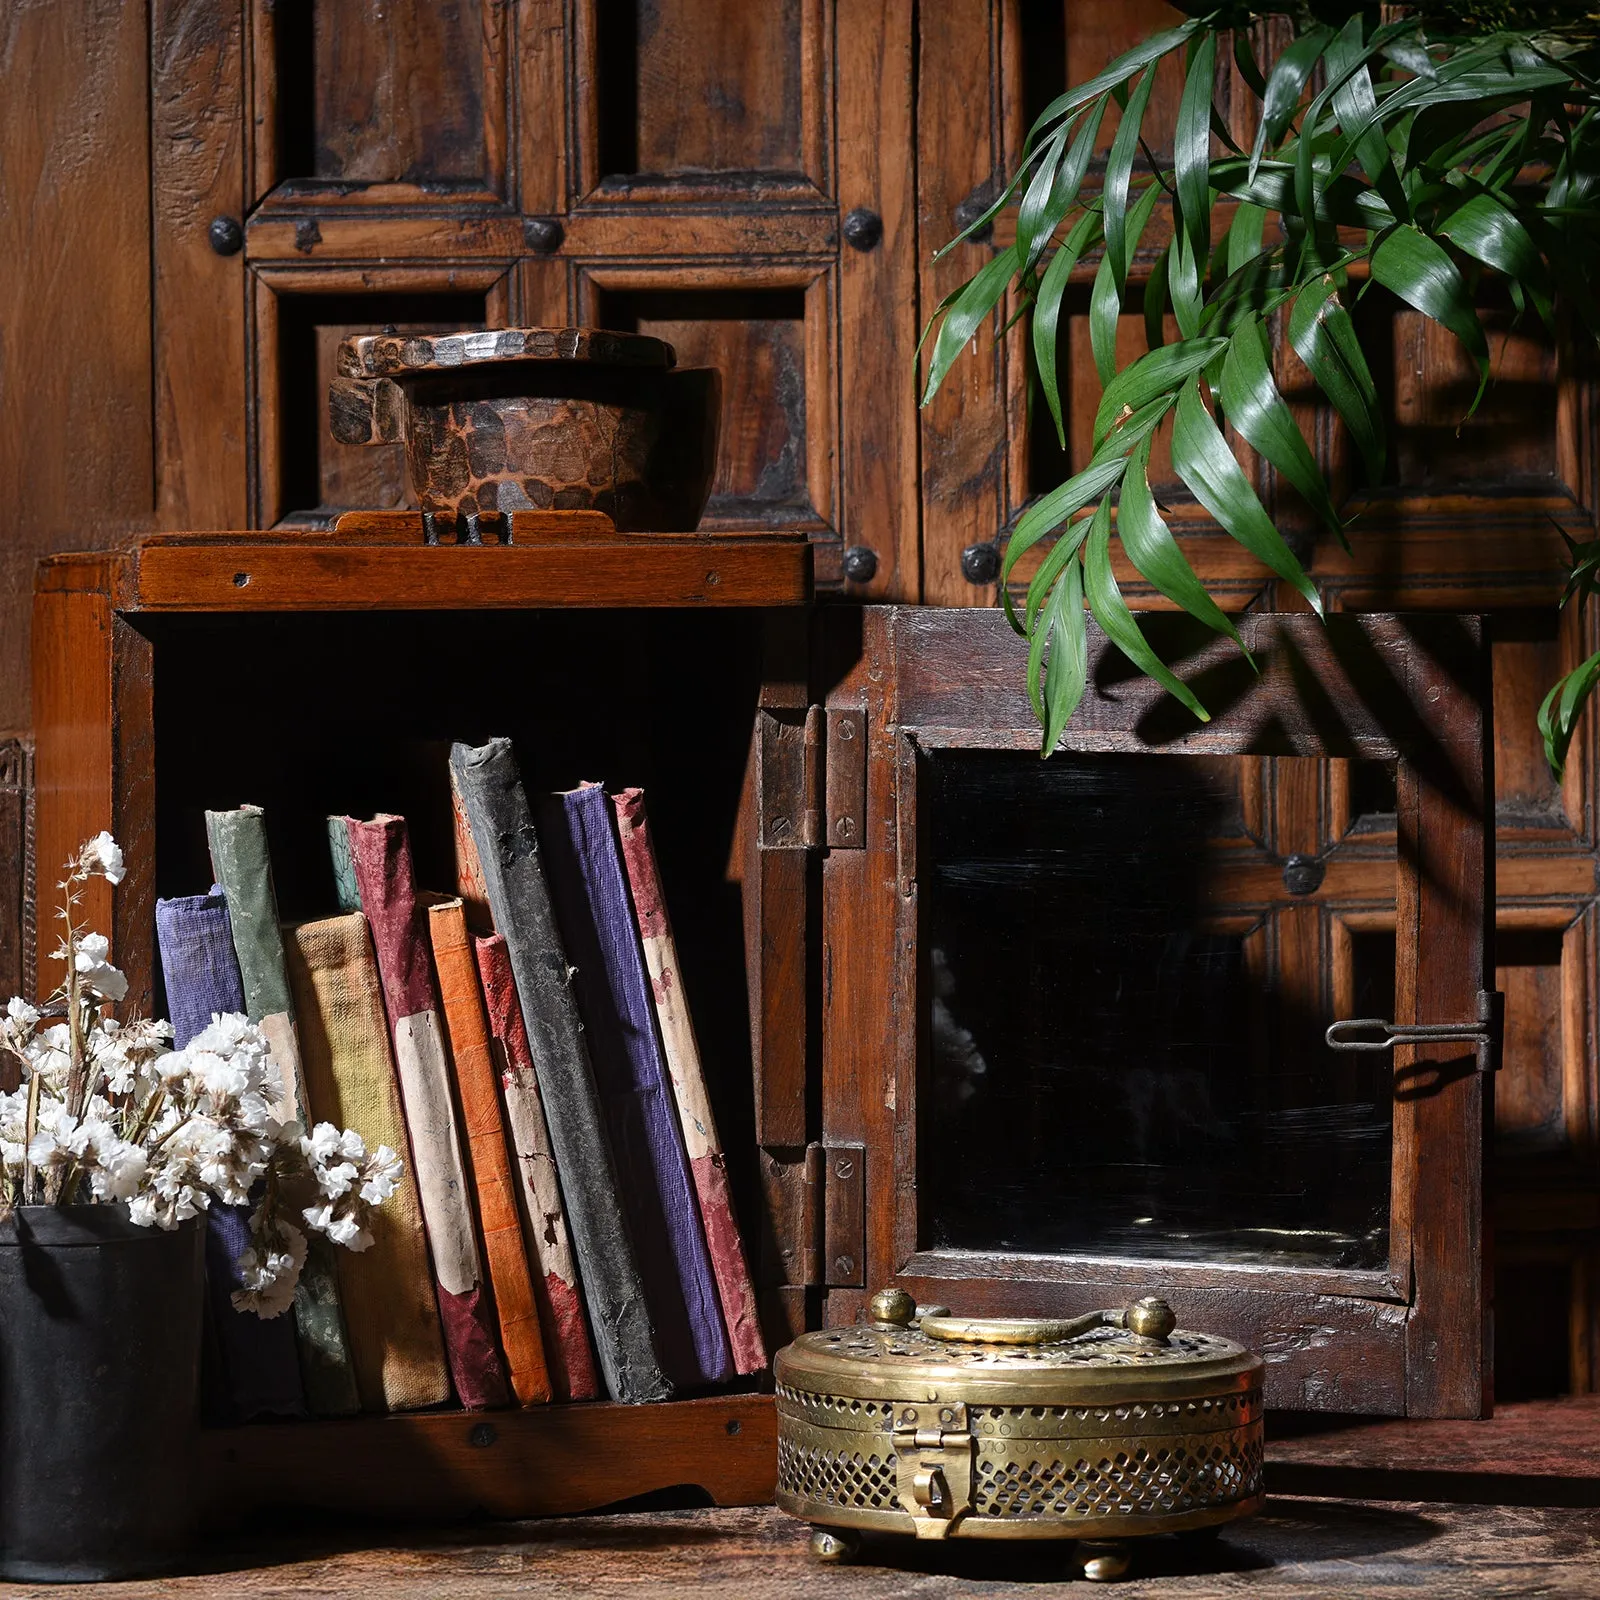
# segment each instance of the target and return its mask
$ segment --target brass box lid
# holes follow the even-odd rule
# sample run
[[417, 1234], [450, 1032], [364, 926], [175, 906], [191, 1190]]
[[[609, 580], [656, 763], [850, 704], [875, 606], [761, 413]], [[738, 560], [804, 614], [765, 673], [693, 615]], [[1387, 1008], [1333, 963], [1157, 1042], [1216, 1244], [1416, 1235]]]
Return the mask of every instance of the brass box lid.
[[[957, 1318], [931, 1307], [918, 1319], [912, 1305], [892, 1303], [892, 1291], [873, 1297], [874, 1322], [860, 1326], [805, 1333], [777, 1355], [774, 1371], [778, 1386], [820, 1395], [877, 1400], [959, 1399], [970, 1404], [1050, 1407], [1183, 1399], [1259, 1388], [1263, 1361], [1228, 1338], [1177, 1328], [1163, 1302], [1146, 1300], [1122, 1312], [1097, 1312], [1073, 1320]], [[848, 1413], [840, 1413], [839, 1426], [854, 1426]]]

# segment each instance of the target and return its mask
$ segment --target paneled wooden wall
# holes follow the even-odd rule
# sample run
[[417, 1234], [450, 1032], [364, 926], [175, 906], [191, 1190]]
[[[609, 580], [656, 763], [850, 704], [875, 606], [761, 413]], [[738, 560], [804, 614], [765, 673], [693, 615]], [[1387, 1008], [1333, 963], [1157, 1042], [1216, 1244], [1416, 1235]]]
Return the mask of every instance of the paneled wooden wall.
[[[1021, 338], [981, 333], [932, 408], [917, 412], [913, 350], [926, 311], [1006, 239], [1006, 222], [935, 264], [931, 255], [997, 189], [1039, 107], [1173, 14], [1153, 0], [397, 0], [65, 0], [0, 18], [0, 71], [30, 89], [0, 104], [0, 473], [10, 492], [0, 523], [0, 738], [28, 731], [27, 599], [35, 557], [160, 526], [310, 525], [347, 506], [405, 505], [409, 492], [397, 453], [336, 446], [327, 433], [325, 383], [337, 339], [355, 329], [585, 321], [657, 333], [724, 374], [723, 450], [708, 518], [713, 526], [802, 526], [815, 538], [821, 581], [862, 597], [989, 605], [996, 597], [983, 559], [1029, 499], [1082, 462], [1097, 387], [1085, 331], [1089, 272], [1066, 330], [1068, 448], [1029, 405]], [[1355, 519], [1350, 555], [1311, 536], [1292, 499], [1260, 472], [1262, 496], [1301, 537], [1332, 605], [1482, 609], [1495, 617], [1501, 963], [1510, 1019], [1497, 1148], [1502, 1390], [1600, 1385], [1600, 1182], [1597, 1177], [1595, 740], [1584, 734], [1562, 786], [1544, 772], [1532, 718], [1543, 685], [1599, 642], [1557, 611], [1562, 528], [1592, 535], [1596, 497], [1592, 382], [1587, 364], [1494, 311], [1495, 386], [1475, 419], [1460, 424], [1467, 374], [1451, 340], [1375, 292], [1361, 303], [1363, 333], [1397, 425], [1385, 484], [1356, 484], [1339, 434], [1286, 356], [1281, 378]], [[1288, 604], [1165, 472], [1158, 490], [1196, 565], [1235, 607]], [[0, 918], [20, 894], [19, 826], [0, 824]], [[1249, 106], [1221, 73], [1218, 98], [1237, 134], [1248, 134]], [[1118, 339], [1127, 354], [1143, 347], [1137, 291]], [[1134, 271], [1136, 287], [1166, 233], [1159, 215]], [[1169, 122], [1176, 86], [1162, 82], [1151, 118]], [[1129, 595], [1152, 599], [1125, 568]]]

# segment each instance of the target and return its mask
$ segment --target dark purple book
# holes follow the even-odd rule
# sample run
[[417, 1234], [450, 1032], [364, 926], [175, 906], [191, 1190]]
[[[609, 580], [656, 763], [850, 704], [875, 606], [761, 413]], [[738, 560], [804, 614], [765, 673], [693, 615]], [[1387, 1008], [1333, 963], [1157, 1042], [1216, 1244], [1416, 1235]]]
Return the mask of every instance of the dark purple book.
[[612, 1147], [621, 1195], [635, 1244], [663, 1364], [670, 1379], [687, 1388], [730, 1380], [735, 1372], [655, 1018], [654, 1009], [610, 805], [601, 785], [587, 786], [549, 799], [541, 832], [557, 914], [569, 959], [576, 970], [573, 980]]
[[[242, 1282], [236, 1263], [249, 1241], [250, 1205], [228, 1206], [214, 1200], [207, 1213], [206, 1264], [208, 1306], [221, 1372], [209, 1382], [208, 1410], [220, 1413], [216, 1420], [246, 1421], [258, 1415], [306, 1415], [292, 1316], [265, 1320], [232, 1307], [231, 1294]], [[219, 1014], [246, 1012], [242, 980], [233, 944], [225, 897], [215, 888], [210, 894], [157, 901], [156, 923], [168, 1008], [176, 1047], [182, 1049]]]

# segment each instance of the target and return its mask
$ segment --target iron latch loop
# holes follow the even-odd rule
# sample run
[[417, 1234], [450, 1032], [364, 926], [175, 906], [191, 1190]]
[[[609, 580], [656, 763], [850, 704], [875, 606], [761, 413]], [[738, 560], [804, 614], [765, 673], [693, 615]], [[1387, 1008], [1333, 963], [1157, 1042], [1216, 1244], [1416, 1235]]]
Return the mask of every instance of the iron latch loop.
[[[1504, 996], [1498, 991], [1480, 990], [1477, 997], [1477, 1020], [1469, 1022], [1409, 1024], [1401, 1025], [1379, 1018], [1340, 1019], [1329, 1026], [1325, 1034], [1326, 1042], [1332, 1049], [1350, 1051], [1379, 1051], [1393, 1049], [1396, 1045], [1438, 1042], [1471, 1042], [1475, 1045], [1477, 1069], [1481, 1072], [1500, 1070], [1503, 1040]], [[1361, 1032], [1376, 1033], [1379, 1037], [1358, 1037]]]

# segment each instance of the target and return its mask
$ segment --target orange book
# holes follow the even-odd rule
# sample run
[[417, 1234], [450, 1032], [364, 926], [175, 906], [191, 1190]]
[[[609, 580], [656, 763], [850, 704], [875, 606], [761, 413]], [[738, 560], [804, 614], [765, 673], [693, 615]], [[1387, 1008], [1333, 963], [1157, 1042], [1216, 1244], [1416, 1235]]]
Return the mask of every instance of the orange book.
[[477, 966], [460, 898], [428, 906], [428, 922], [468, 1150], [468, 1163], [477, 1196], [487, 1262], [502, 1344], [514, 1393], [523, 1405], [548, 1402], [552, 1395], [533, 1282], [524, 1246]]

